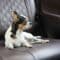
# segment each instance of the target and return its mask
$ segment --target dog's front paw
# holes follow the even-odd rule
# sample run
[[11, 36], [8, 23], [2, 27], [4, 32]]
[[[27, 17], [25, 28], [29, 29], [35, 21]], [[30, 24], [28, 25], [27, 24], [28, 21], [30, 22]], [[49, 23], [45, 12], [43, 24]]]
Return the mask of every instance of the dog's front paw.
[[29, 45], [25, 47], [32, 48], [32, 45]]
[[42, 40], [42, 43], [48, 43], [50, 41], [48, 40]]
[[25, 46], [25, 47], [30, 48], [32, 48], [32, 45], [30, 44], [26, 45]]

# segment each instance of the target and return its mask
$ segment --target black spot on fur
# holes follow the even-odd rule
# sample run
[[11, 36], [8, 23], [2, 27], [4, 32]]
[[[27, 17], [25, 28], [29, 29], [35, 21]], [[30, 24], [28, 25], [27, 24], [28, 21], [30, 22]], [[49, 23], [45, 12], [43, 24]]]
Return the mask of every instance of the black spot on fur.
[[13, 22], [12, 25], [12, 31], [11, 29], [12, 34], [11, 37], [14, 38], [15, 38], [16, 32], [18, 29], [18, 25], [23, 23], [25, 20], [26, 19], [22, 16], [20, 16], [19, 21], [18, 19], [16, 23]]

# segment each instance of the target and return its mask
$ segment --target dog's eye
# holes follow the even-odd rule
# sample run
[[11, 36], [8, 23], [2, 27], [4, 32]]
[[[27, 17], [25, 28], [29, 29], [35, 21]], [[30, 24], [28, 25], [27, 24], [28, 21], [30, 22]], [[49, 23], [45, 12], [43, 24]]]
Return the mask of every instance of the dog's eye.
[[23, 25], [26, 25], [27, 22], [25, 21], [24, 20]]

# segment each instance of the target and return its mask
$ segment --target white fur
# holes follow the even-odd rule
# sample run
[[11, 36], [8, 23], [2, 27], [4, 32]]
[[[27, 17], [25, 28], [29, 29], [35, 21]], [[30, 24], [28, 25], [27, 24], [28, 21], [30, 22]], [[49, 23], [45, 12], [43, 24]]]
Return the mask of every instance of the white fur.
[[[5, 34], [5, 46], [6, 48], [10, 48], [13, 49], [15, 45], [16, 46], [18, 47], [22, 45], [21, 44], [24, 46], [28, 47], [32, 47], [32, 45], [30, 44], [33, 43], [35, 43], [34, 40], [38, 42], [42, 42], [42, 43], [50, 41], [48, 40], [37, 39], [37, 37], [34, 37], [31, 33], [23, 32], [24, 31], [20, 32], [20, 30], [17, 30], [16, 35], [16, 39], [11, 38], [10, 35], [13, 34], [9, 31], [11, 31], [11, 26], [10, 26]], [[31, 43], [29, 41], [30, 39], [31, 41]], [[33, 40], [33, 41], [32, 42], [32, 40]]]

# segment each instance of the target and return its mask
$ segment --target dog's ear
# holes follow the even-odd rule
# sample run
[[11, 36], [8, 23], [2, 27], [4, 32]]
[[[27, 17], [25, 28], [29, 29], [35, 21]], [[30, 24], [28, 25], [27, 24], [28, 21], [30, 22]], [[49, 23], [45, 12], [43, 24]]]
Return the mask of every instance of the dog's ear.
[[15, 11], [11, 11], [11, 14], [13, 22], [17, 22], [19, 19], [19, 14]]

